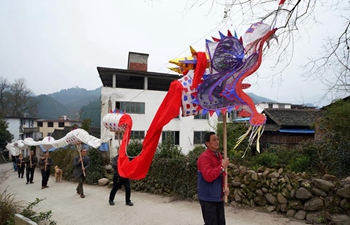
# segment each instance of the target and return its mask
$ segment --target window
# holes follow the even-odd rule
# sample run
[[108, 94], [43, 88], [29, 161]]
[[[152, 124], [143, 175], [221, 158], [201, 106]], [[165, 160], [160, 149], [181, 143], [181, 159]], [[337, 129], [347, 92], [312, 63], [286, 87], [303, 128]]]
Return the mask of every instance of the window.
[[48, 127], [53, 127], [53, 122], [48, 122]]
[[118, 109], [123, 111], [127, 113], [144, 114], [145, 114], [145, 103], [141, 102], [116, 102], [116, 109]]
[[144, 139], [145, 133], [145, 131], [131, 131], [131, 139]]
[[209, 113], [207, 113], [204, 115], [202, 115], [202, 110], [200, 110], [197, 115], [194, 116], [194, 119], [209, 119]]
[[43, 127], [43, 122], [41, 121], [39, 122], [37, 122], [37, 126], [39, 127]]
[[60, 127], [64, 127], [65, 125], [65, 123], [63, 122], [59, 122], [58, 125]]
[[[144, 139], [145, 133], [145, 131], [136, 131], [132, 130], [130, 136], [131, 134], [130, 139], [135, 139], [139, 140]], [[121, 133], [116, 133], [114, 137], [114, 140], [122, 140], [124, 135], [124, 132], [119, 132]]]
[[207, 131], [194, 131], [193, 145], [194, 144], [203, 144], [204, 142], [204, 137], [205, 133], [209, 132]]
[[[226, 119], [227, 117], [227, 121], [230, 121], [234, 119], [234, 114], [235, 113], [231, 112], [226, 114], [227, 115]], [[218, 121], [223, 121], [223, 115], [221, 112], [218, 118]]]
[[171, 138], [173, 140], [173, 144], [175, 145], [179, 145], [180, 144], [179, 137], [180, 139], [179, 131], [163, 131], [162, 134], [162, 142], [164, 142], [169, 138]]

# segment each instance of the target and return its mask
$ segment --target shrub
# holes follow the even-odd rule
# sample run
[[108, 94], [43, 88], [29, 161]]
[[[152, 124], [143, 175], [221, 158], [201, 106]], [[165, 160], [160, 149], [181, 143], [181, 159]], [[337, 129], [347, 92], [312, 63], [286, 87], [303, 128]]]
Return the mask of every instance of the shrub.
[[271, 153], [264, 153], [256, 155], [253, 159], [254, 164], [257, 165], [263, 166], [267, 167], [272, 168], [276, 167], [278, 157], [275, 154]]
[[53, 176], [54, 172], [54, 166], [56, 165], [60, 168], [61, 168], [63, 173], [61, 177], [65, 180], [74, 180], [73, 171], [73, 161], [75, 156], [79, 154], [75, 146], [70, 145], [66, 147], [58, 149], [50, 153], [50, 157], [52, 158], [53, 162], [53, 166], [50, 171]]
[[302, 155], [298, 155], [294, 160], [290, 161], [289, 166], [288, 164], [289, 169], [290, 169], [295, 172], [303, 172], [308, 170], [310, 163], [309, 165], [310, 160], [308, 156]]
[[168, 135], [166, 139], [166, 140], [159, 144], [156, 151], [155, 158], [159, 159], [160, 158], [183, 158], [184, 156], [180, 148], [174, 145], [174, 140], [172, 136], [170, 135]]
[[142, 142], [140, 140], [134, 139], [130, 141], [127, 147], [127, 155], [131, 158], [138, 156], [141, 153], [142, 149]]
[[0, 194], [0, 207], [1, 211], [0, 216], [0, 224], [6, 224], [6, 223], [10, 218], [11, 216], [20, 211], [20, 202], [16, 201], [15, 200], [13, 195], [7, 192], [7, 188], [2, 192]]
[[201, 145], [202, 146], [197, 146], [192, 150], [188, 153], [187, 157], [198, 159], [200, 155], [204, 152], [206, 148], [205, 147]]
[[56, 222], [51, 220], [52, 215], [52, 211], [50, 210], [46, 212], [39, 212], [33, 211], [33, 207], [40, 203], [43, 199], [36, 198], [35, 202], [30, 202], [27, 207], [23, 208], [20, 201], [15, 201], [15, 200], [13, 195], [7, 192], [7, 188], [6, 190], [1, 193], [0, 194], [0, 207], [1, 211], [0, 216], [0, 224], [15, 225], [14, 216], [17, 212], [18, 213], [31, 220], [34, 222], [39, 223], [44, 221], [46, 225], [47, 224], [52, 225], [56, 225]]
[[275, 145], [277, 146], [274, 146], [265, 151], [264, 153], [268, 153], [273, 154], [277, 156], [276, 164], [283, 165], [288, 165], [290, 161], [294, 159], [296, 154], [296, 150], [294, 149], [288, 149], [287, 147], [281, 146]]
[[33, 207], [37, 205], [39, 203], [45, 199], [43, 199], [35, 198], [37, 199], [33, 202], [29, 203], [27, 207], [23, 209], [23, 210], [20, 214], [27, 218], [28, 218], [37, 223], [38, 223], [42, 221], [50, 222], [44, 224], [55, 225], [56, 225], [56, 223], [55, 221], [51, 221], [50, 219], [52, 216], [52, 211], [50, 210], [46, 212], [42, 212], [36, 213], [38, 212], [33, 211]]
[[102, 154], [99, 150], [93, 148], [88, 150], [88, 156], [90, 159], [90, 166], [87, 171], [86, 183], [89, 184], [95, 184], [99, 181], [98, 180], [104, 177], [104, 171], [105, 171], [103, 163], [104, 162]]

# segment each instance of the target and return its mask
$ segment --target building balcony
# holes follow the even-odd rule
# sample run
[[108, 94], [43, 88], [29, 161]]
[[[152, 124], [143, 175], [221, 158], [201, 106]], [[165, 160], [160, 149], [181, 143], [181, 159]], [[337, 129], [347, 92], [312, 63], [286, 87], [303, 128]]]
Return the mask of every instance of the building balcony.
[[32, 127], [30, 128], [23, 128], [23, 133], [26, 134], [31, 133], [40, 132], [39, 127]]

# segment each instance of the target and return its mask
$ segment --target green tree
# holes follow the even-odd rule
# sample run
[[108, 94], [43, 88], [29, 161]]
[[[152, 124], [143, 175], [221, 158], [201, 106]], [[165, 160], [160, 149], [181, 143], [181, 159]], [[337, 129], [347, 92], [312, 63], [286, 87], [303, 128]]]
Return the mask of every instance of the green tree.
[[85, 119], [82, 121], [82, 125], [81, 128], [88, 132], [90, 132], [90, 129], [91, 119]]
[[26, 115], [35, 116], [37, 113], [37, 107], [38, 103], [30, 89], [28, 89], [25, 83], [25, 79], [23, 78], [15, 80], [15, 82], [11, 84], [7, 80], [0, 77], [0, 113], [3, 113], [4, 116], [9, 116], [22, 117]]
[[319, 136], [317, 142], [322, 143], [318, 146], [322, 146], [321, 151], [323, 156], [327, 157], [325, 161], [327, 167], [329, 171], [331, 171], [340, 176], [344, 176], [349, 175], [350, 167], [350, 122], [349, 118], [350, 112], [350, 102], [343, 100], [338, 100], [325, 109], [324, 113], [317, 125], [318, 129]]
[[0, 116], [0, 149], [5, 149], [8, 142], [11, 142], [12, 138], [13, 140], [13, 136], [8, 130], [8, 124], [7, 122], [2, 115], [1, 113]]
[[[248, 140], [249, 136], [244, 139], [236, 149], [234, 149], [235, 146], [239, 137], [245, 133], [247, 131], [249, 124], [243, 123], [237, 123], [231, 122], [233, 123], [228, 123], [226, 124], [227, 136], [227, 148], [228, 158], [232, 159], [237, 158], [237, 160], [241, 157], [233, 157], [238, 154], [236, 153], [240, 151], [242, 156], [245, 150], [248, 146]], [[224, 124], [220, 123], [217, 126], [217, 133], [220, 140], [220, 149], [223, 150], [223, 125]]]

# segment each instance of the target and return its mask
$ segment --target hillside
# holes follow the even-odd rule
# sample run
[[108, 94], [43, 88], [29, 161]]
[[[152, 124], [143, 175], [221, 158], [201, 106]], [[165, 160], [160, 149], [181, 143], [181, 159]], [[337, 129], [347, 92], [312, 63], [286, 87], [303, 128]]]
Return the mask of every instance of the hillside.
[[47, 95], [40, 95], [35, 98], [39, 102], [37, 107], [38, 111], [38, 115], [37, 116], [38, 118], [51, 119], [57, 119], [62, 115], [69, 115], [72, 113], [71, 109], [55, 99]]
[[256, 95], [252, 93], [248, 93], [250, 92], [246, 93], [248, 94], [250, 98], [254, 101], [255, 104], [263, 102], [276, 102], [276, 101], [260, 96]]
[[[92, 102], [100, 101], [100, 88], [93, 90], [89, 91], [83, 88], [76, 87], [62, 90], [61, 91], [46, 95], [40, 95], [35, 98], [39, 101], [38, 109], [38, 113], [37, 117], [45, 119], [58, 119], [59, 116], [64, 115], [68, 116], [70, 119], [75, 120], [85, 119], [85, 117], [79, 118], [81, 117], [79, 113], [82, 107], [88, 106]], [[99, 115], [96, 115], [96, 119], [100, 120]]]
[[80, 108], [99, 98], [100, 97], [101, 89], [99, 88], [89, 91], [83, 88], [76, 87], [74, 88], [64, 89], [58, 92], [53, 93], [48, 95], [64, 105], [69, 108], [74, 112], [79, 112]]

